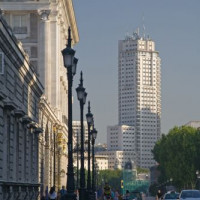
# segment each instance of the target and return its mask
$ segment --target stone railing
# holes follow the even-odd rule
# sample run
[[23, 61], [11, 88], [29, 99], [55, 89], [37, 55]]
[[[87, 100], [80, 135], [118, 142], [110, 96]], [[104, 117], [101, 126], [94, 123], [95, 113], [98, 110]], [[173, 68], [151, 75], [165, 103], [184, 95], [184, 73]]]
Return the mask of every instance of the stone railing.
[[39, 199], [39, 195], [40, 189], [39, 191], [40, 185], [40, 184], [22, 183], [8, 182], [0, 181], [0, 199], [5, 200], [37, 200]]

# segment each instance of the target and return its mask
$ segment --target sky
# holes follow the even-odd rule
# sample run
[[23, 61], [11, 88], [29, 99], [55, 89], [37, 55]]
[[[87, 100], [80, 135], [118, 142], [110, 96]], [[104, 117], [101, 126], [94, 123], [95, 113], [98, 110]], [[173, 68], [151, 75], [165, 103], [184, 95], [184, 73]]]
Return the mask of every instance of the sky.
[[[94, 115], [95, 126], [98, 131], [97, 143], [106, 143], [107, 139], [107, 125], [118, 125], [118, 41], [124, 39], [127, 34], [132, 34], [139, 26], [141, 34], [145, 26], [145, 34], [150, 36], [156, 42], [156, 48], [161, 58], [161, 98], [162, 104], [161, 127], [161, 132], [166, 134], [169, 130], [175, 126], [180, 126], [192, 120], [200, 120], [200, 42], [200, 0], [73, 0], [74, 9], [79, 33], [80, 41], [73, 47], [76, 51], [76, 56], [79, 60], [77, 68], [77, 73], [74, 78], [73, 89], [74, 98], [73, 113], [74, 120], [80, 120], [80, 114], [79, 103], [77, 100], [75, 89], [78, 85], [80, 76], [80, 71], [83, 71], [84, 86], [88, 94], [87, 98], [91, 103], [91, 111]], [[83, 111], [87, 114], [87, 103]]]

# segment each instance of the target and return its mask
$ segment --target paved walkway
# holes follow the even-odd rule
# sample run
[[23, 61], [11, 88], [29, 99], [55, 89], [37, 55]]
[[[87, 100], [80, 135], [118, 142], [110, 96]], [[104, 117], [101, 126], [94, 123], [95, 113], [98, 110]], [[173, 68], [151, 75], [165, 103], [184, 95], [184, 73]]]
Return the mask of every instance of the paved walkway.
[[155, 197], [145, 197], [145, 200], [155, 200]]

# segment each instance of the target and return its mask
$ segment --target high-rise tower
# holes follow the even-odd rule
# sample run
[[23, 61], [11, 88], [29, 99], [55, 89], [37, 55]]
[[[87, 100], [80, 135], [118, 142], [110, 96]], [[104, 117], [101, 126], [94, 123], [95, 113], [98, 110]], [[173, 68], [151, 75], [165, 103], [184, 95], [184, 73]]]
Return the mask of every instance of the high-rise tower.
[[160, 136], [161, 127], [160, 123], [161, 111], [161, 74], [159, 53], [155, 49], [155, 43], [149, 38], [141, 38], [138, 33], [134, 33], [133, 36], [129, 36], [124, 39], [119, 41], [118, 50], [118, 113], [119, 125], [125, 125], [134, 126], [136, 139], [135, 144], [136, 161], [137, 165], [147, 168], [155, 164], [151, 151], [153, 148], [155, 143]]

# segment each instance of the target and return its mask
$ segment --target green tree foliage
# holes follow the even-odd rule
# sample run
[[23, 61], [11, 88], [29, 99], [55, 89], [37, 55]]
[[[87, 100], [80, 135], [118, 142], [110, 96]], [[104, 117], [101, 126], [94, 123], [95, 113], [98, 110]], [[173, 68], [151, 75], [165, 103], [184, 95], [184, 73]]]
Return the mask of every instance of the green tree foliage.
[[98, 180], [97, 179], [98, 183], [99, 188], [101, 186], [103, 187], [106, 182], [108, 182], [112, 189], [115, 190], [117, 189], [120, 190], [122, 177], [122, 170], [117, 169], [115, 170], [103, 170], [99, 171]]
[[137, 174], [143, 173], [148, 174], [149, 173], [149, 169], [137, 167]]
[[156, 143], [152, 151], [155, 159], [159, 164], [158, 170], [159, 168], [161, 175], [158, 181], [163, 182], [173, 177], [173, 184], [177, 186], [179, 189], [186, 188], [194, 188], [196, 184], [196, 170], [200, 170], [200, 131], [194, 128], [186, 126], [180, 127], [175, 127], [169, 131], [168, 135], [162, 135], [161, 139]]

